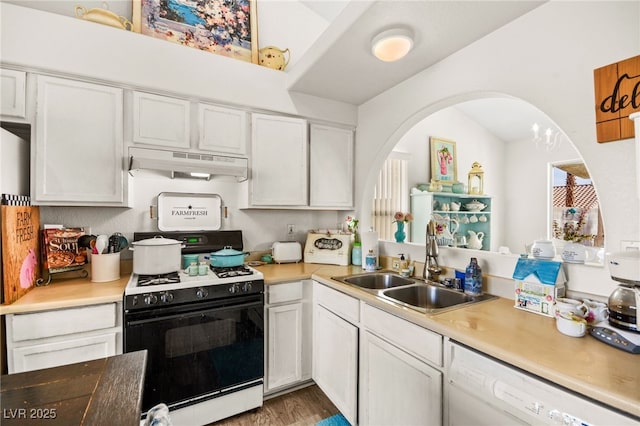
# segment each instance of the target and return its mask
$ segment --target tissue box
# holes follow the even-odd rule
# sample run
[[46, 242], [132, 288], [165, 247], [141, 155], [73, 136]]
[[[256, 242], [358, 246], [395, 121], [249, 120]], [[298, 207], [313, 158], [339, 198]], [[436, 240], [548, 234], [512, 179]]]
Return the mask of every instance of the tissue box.
[[562, 263], [548, 260], [519, 258], [513, 274], [515, 282], [515, 308], [524, 310], [551, 317], [555, 316], [554, 307], [554, 303], [557, 298], [565, 296], [565, 286], [566, 280], [563, 272], [561, 268]]

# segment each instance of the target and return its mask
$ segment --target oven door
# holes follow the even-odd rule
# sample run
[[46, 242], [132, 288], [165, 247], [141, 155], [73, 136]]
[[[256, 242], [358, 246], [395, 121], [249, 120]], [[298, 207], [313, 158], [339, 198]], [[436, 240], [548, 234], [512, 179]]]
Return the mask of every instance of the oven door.
[[146, 376], [142, 409], [144, 413], [158, 403], [165, 403], [171, 408], [178, 408], [261, 383], [264, 375], [264, 341], [263, 294], [248, 296], [239, 296], [219, 301], [202, 302], [176, 307], [150, 309], [143, 312], [125, 313], [124, 342], [124, 352], [148, 349]]

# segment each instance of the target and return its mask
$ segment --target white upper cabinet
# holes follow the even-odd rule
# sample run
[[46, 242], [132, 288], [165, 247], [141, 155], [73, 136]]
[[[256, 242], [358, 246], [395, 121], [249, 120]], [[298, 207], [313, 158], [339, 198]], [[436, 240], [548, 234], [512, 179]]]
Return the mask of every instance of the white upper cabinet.
[[198, 148], [202, 150], [241, 155], [246, 155], [248, 116], [246, 111], [199, 103], [198, 108], [198, 129], [199, 133], [198, 142]]
[[26, 73], [22, 71], [11, 70], [7, 69], [0, 69], [0, 97], [1, 99], [0, 112], [2, 116], [25, 118], [26, 92]]
[[163, 147], [188, 149], [190, 145], [190, 102], [186, 100], [135, 91], [133, 95], [133, 128], [132, 141], [136, 144], [145, 144]]
[[37, 89], [35, 143], [32, 152], [32, 198], [34, 204], [51, 205], [75, 205], [126, 206], [126, 193], [123, 165], [123, 91], [119, 88], [46, 76], [37, 76]]
[[250, 204], [254, 206], [306, 206], [308, 202], [308, 166], [307, 122], [303, 119], [261, 114], [252, 114], [252, 144], [251, 161], [252, 173], [250, 187]]
[[354, 144], [353, 131], [345, 129], [315, 124], [311, 124], [310, 129], [310, 207], [353, 207], [353, 158]]

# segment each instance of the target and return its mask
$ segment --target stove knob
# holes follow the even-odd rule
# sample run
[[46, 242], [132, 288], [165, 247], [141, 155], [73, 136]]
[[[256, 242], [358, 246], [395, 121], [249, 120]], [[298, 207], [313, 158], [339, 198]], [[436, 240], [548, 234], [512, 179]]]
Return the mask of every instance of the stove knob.
[[154, 294], [150, 294], [145, 296], [144, 301], [146, 305], [152, 305], [157, 303], [158, 299], [156, 295]]
[[239, 284], [231, 284], [228, 290], [231, 294], [233, 294], [237, 293], [240, 289]]
[[174, 297], [174, 296], [172, 293], [168, 292], [161, 294], [160, 299], [163, 303], [169, 303], [173, 301]]
[[196, 297], [199, 299], [203, 299], [207, 297], [208, 295], [208, 291], [204, 288], [198, 288], [196, 291]]
[[246, 293], [250, 291], [252, 289], [252, 285], [251, 282], [245, 282], [242, 287], [242, 291]]

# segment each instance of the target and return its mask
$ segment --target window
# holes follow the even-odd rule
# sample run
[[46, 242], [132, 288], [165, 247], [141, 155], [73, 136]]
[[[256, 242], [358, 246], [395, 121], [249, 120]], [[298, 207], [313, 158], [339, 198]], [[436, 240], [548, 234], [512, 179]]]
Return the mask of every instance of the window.
[[604, 247], [604, 235], [598, 200], [594, 187], [587, 170], [583, 163], [563, 163], [552, 166], [553, 180], [553, 206], [552, 237], [562, 239], [575, 239], [585, 245], [600, 247]]
[[[408, 172], [408, 155], [403, 153], [396, 152], [392, 152], [382, 166], [374, 191], [371, 222], [374, 228], [378, 233], [381, 240], [393, 240], [393, 234], [395, 231], [393, 224], [393, 220], [394, 213], [398, 211], [407, 212], [409, 205]], [[406, 229], [407, 234], [410, 235], [409, 229]]]

